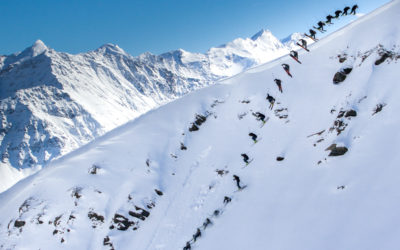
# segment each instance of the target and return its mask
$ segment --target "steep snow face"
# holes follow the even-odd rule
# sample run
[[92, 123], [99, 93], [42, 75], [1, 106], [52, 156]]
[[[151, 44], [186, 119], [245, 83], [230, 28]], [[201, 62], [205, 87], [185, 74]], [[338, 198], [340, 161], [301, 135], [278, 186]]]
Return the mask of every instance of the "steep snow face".
[[[97, 139], [91, 143], [53, 162], [46, 168], [20, 182], [0, 195], [0, 246], [5, 249], [134, 249], [181, 249], [188, 241], [194, 249], [397, 249], [400, 243], [398, 181], [400, 171], [398, 167], [400, 140], [398, 131], [400, 119], [396, 112], [400, 109], [400, 93], [398, 64], [400, 57], [400, 28], [396, 22], [400, 8], [400, 1], [394, 1], [310, 46], [310, 52], [299, 51], [300, 64], [285, 56], [193, 93], [152, 111]], [[289, 64], [293, 78], [289, 77], [281, 67], [282, 62]], [[167, 57], [183, 57], [192, 62], [185, 52], [163, 55]], [[278, 91], [273, 75], [282, 80], [283, 93]], [[238, 190], [232, 176], [237, 174], [244, 189]], [[257, 111], [266, 115], [265, 124], [253, 116]], [[272, 107], [265, 98], [267, 93], [277, 99]], [[252, 162], [248, 165], [244, 164], [241, 154], [247, 154]], [[249, 136], [249, 132], [256, 133], [258, 142], [254, 143]], [[196, 241], [191, 240], [199, 227], [201, 234]], [[231, 199], [229, 203], [222, 203], [225, 196]]]
[[238, 39], [220, 48], [212, 49], [206, 54], [189, 53], [183, 50], [172, 51], [158, 56], [147, 53], [135, 58], [116, 45], [106, 44], [94, 51], [75, 55], [57, 52], [48, 48], [39, 40], [31, 47], [20, 53], [0, 57], [0, 118], [1, 122], [0, 133], [0, 193], [21, 178], [31, 173], [33, 169], [38, 169], [46, 163], [79, 147], [110, 130], [160, 105], [175, 99], [194, 90], [207, 86], [222, 78], [230, 76], [256, 64], [270, 60], [288, 51], [270, 32], [264, 31], [251, 39]]

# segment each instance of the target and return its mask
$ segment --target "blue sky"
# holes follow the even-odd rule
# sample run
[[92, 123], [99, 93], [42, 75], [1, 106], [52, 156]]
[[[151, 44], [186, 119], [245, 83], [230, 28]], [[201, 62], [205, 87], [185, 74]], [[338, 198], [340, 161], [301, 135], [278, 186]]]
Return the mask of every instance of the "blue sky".
[[[330, 13], [347, 5], [359, 4], [359, 12], [367, 13], [389, 1], [387, 0], [363, 0], [359, 1], [349, 0], [288, 0], [284, 1], [238, 0], [135, 0], [128, 1], [116, 0], [85, 0], [81, 1], [71, 0], [0, 0], [0, 54], [9, 54], [20, 51], [34, 43], [39, 38], [48, 46], [57, 50], [70, 53], [78, 53], [93, 50], [106, 43], [117, 44], [126, 51], [135, 56], [147, 51], [157, 54], [180, 48], [193, 52], [205, 52], [208, 48], [220, 45], [239, 37], [250, 37], [262, 28], [269, 29], [277, 38], [283, 38], [294, 32], [303, 32]], [[340, 26], [352, 18], [348, 17], [340, 22]]]

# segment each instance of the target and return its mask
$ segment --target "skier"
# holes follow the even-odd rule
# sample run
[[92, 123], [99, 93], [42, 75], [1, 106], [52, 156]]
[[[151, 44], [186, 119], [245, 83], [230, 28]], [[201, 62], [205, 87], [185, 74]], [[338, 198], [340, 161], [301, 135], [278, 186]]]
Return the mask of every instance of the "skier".
[[312, 29], [309, 30], [310, 34], [310, 38], [311, 37], [314, 39], [316, 39], [315, 34], [316, 36], [316, 32]]
[[290, 66], [287, 64], [282, 64], [282, 66], [286, 73], [291, 77], [293, 76], [290, 74]]
[[343, 10], [342, 16], [347, 15], [349, 14], [347, 13], [350, 8], [351, 7], [346, 6]]
[[249, 164], [249, 160], [248, 162], [249, 158], [247, 155], [248, 154], [241, 154], [242, 158], [243, 156], [243, 161], [247, 164]]
[[298, 58], [298, 52], [293, 50], [291, 50], [289, 55], [296, 61], [301, 64], [301, 63]]
[[282, 93], [283, 93], [282, 89], [281, 80], [279, 79], [274, 79], [275, 82], [278, 87], [279, 91]]
[[270, 104], [269, 108], [272, 110], [275, 102], [275, 98], [271, 96], [268, 94], [267, 95], [266, 99], [268, 100]]
[[212, 224], [211, 220], [208, 218], [206, 218], [205, 222], [203, 224], [203, 228], [206, 229], [209, 224]]
[[238, 189], [242, 189], [242, 187], [240, 185], [240, 179], [237, 175], [233, 175], [234, 179], [234, 182], [235, 180], [238, 188]]
[[335, 18], [339, 18], [339, 17], [342, 12], [341, 10], [337, 10], [336, 12], [335, 10]]
[[356, 5], [354, 5], [351, 9], [350, 15], [351, 14], [355, 15], [356, 14], [356, 10], [358, 7], [357, 3]]
[[298, 52], [293, 50], [291, 52], [290, 50], [290, 55], [295, 58], [298, 59]]
[[331, 15], [329, 15], [325, 18], [327, 19], [326, 22], [328, 24], [332, 24], [331, 20], [333, 19], [331, 18], [335, 18]]
[[232, 199], [229, 197], [225, 196], [224, 199], [223, 203], [226, 204], [230, 203]]
[[253, 133], [249, 133], [248, 135], [253, 139], [254, 143], [258, 142], [257, 141], [257, 135]]
[[321, 21], [320, 21], [316, 24], [318, 25], [317, 29], [322, 32], [325, 32], [325, 29], [324, 31], [323, 26], [326, 24]]
[[193, 236], [193, 241], [196, 242], [197, 238], [200, 237], [201, 237], [201, 232], [199, 228], [197, 228], [197, 230], [195, 234]]
[[298, 40], [300, 41], [303, 48], [307, 50], [308, 49], [307, 46], [307, 41], [303, 39]]
[[191, 247], [190, 242], [187, 242], [184, 248], [182, 249], [185, 250], [191, 250]]
[[266, 122], [265, 119], [265, 115], [259, 112], [254, 113], [252, 114], [257, 117], [257, 120], [261, 120], [264, 124]]
[[313, 28], [317, 29], [318, 30], [322, 33], [323, 33], [327, 30], [322, 29], [324, 28], [322, 27], [326, 24], [325, 23], [321, 21], [320, 20], [317, 24], [318, 27], [313, 26]]

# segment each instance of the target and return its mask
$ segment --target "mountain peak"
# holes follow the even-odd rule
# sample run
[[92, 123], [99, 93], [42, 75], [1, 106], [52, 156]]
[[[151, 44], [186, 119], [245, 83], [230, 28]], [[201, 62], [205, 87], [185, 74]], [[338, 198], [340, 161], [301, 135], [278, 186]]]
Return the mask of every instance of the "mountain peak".
[[272, 34], [270, 30], [266, 29], [262, 29], [250, 38], [254, 41], [260, 38], [260, 37], [271, 36]]
[[48, 47], [42, 42], [44, 41], [38, 40], [31, 46], [31, 48], [30, 49], [32, 53], [32, 57], [34, 57], [48, 50]]
[[112, 54], [126, 54], [124, 50], [117, 45], [116, 44], [108, 43], [103, 45], [96, 50], [94, 51], [98, 52]]

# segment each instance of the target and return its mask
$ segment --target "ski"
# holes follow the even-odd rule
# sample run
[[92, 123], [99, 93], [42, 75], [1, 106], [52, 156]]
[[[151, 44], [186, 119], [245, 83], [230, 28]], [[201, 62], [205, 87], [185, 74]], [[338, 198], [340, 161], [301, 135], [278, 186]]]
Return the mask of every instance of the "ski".
[[242, 186], [240, 189], [239, 189], [233, 192], [237, 192], [241, 191], [247, 187], [247, 185]]
[[314, 38], [309, 35], [305, 33], [304, 34], [305, 36], [311, 39], [315, 42], [319, 41], [317, 40], [319, 39]]
[[244, 167], [241, 168], [243, 168], [247, 167], [253, 160], [252, 158], [250, 161], [248, 161]]
[[269, 119], [269, 117], [267, 117], [265, 121], [262, 121], [262, 123], [260, 127], [261, 128], [264, 126]]
[[263, 138], [259, 138], [255, 141], [254, 142], [252, 145], [253, 146], [261, 140]]
[[298, 43], [295, 44], [297, 45], [304, 49], [308, 52], [311, 52], [309, 50], [300, 44]]
[[296, 58], [291, 55], [289, 56], [291, 57], [300, 64], [302, 63]]
[[326, 30], [322, 30], [314, 26], [312, 27], [315, 29], [316, 29], [322, 33], [326, 32]]

